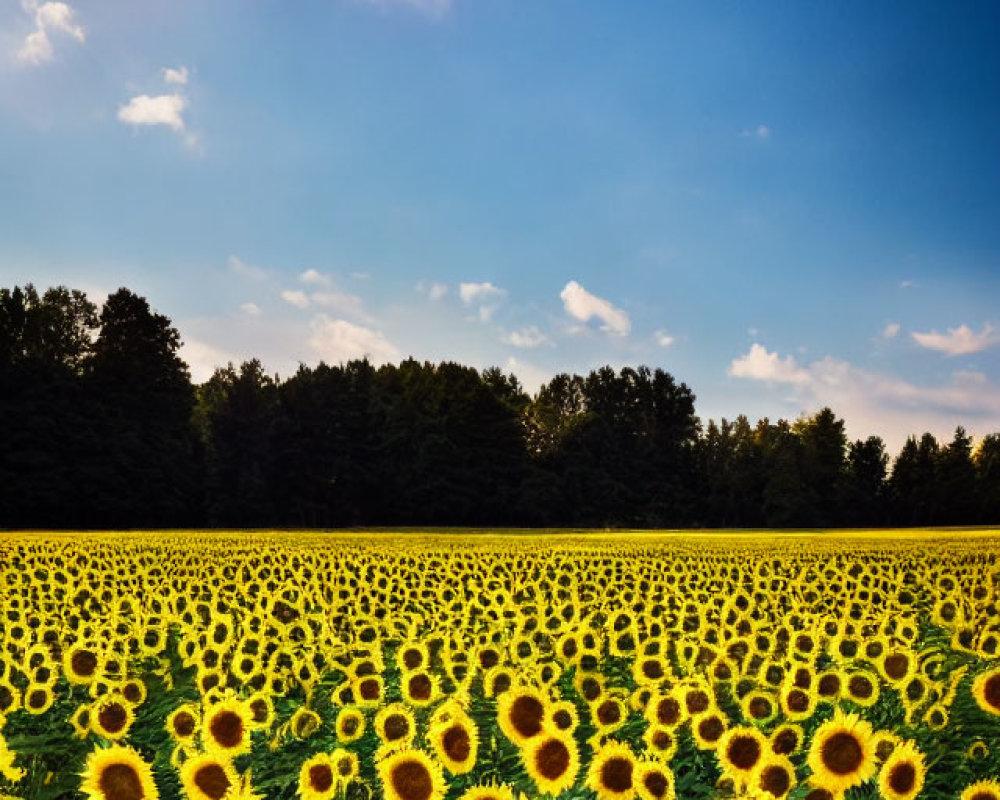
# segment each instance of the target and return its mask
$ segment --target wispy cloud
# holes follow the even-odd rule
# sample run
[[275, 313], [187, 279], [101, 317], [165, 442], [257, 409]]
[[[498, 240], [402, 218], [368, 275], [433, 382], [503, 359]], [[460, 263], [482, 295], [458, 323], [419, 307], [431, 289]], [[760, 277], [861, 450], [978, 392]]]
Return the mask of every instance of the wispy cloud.
[[528, 349], [538, 347], [551, 341], [537, 326], [531, 325], [511, 332], [503, 337], [503, 341], [516, 347]]
[[327, 287], [332, 285], [332, 280], [329, 276], [319, 272], [314, 269], [309, 269], [299, 274], [299, 280], [308, 285], [322, 286]]
[[54, 51], [50, 34], [56, 34], [68, 37], [82, 44], [86, 38], [85, 29], [75, 22], [75, 10], [65, 2], [47, 2], [40, 4], [32, 1], [24, 3], [25, 10], [34, 14], [35, 29], [27, 36], [15, 55], [22, 64], [37, 65], [53, 60]]
[[477, 305], [480, 320], [486, 322], [490, 320], [497, 307], [500, 300], [506, 295], [506, 291], [488, 282], [478, 283], [464, 282], [459, 284], [459, 295], [463, 303], [468, 306]]
[[654, 332], [654, 338], [656, 342], [660, 347], [667, 348], [673, 345], [676, 341], [676, 337], [669, 335], [666, 331], [661, 330]]
[[324, 314], [319, 314], [310, 322], [311, 334], [309, 346], [325, 361], [335, 363], [366, 357], [376, 363], [384, 363], [398, 360], [400, 356], [399, 350], [387, 340], [381, 332], [340, 319], [332, 319]]
[[283, 290], [280, 294], [281, 299], [293, 306], [300, 309], [304, 309], [309, 307], [310, 303], [309, 297], [305, 292], [298, 290]]
[[594, 318], [601, 321], [601, 330], [623, 336], [628, 334], [631, 329], [630, 319], [626, 312], [616, 307], [608, 301], [589, 292], [576, 281], [571, 279], [560, 293], [566, 313], [578, 320], [585, 323]]
[[745, 138], [754, 138], [762, 140], [767, 140], [771, 138], [772, 134], [772, 129], [766, 125], [761, 124], [753, 128], [743, 129], [739, 135]]
[[183, 85], [187, 84], [189, 75], [187, 67], [182, 67], [176, 68], [163, 68], [163, 75], [164, 81], [169, 84]]
[[325, 291], [321, 292], [315, 292], [310, 295], [311, 302], [317, 306], [330, 309], [367, 322], [373, 321], [364, 310], [362, 299], [358, 296], [336, 291]]
[[267, 278], [270, 273], [266, 269], [248, 264], [235, 255], [231, 255], [227, 262], [229, 270], [233, 273], [241, 277], [256, 281], [261, 281]]
[[901, 329], [901, 324], [893, 322], [886, 325], [882, 332], [883, 338], [890, 339], [895, 338], [899, 333]]
[[986, 323], [979, 333], [973, 332], [968, 326], [963, 324], [957, 328], [949, 328], [947, 333], [942, 334], [935, 330], [927, 333], [913, 332], [912, 337], [920, 346], [944, 353], [948, 356], [954, 356], [975, 353], [1000, 344], [1000, 336], [991, 324]]
[[[183, 140], [189, 147], [198, 148], [200, 144], [199, 136], [189, 130], [184, 115], [188, 107], [188, 99], [179, 91], [174, 91], [157, 95], [143, 94], [134, 96], [118, 108], [117, 119], [121, 122], [136, 127], [147, 127], [164, 126], [183, 136]], [[188, 73], [186, 68], [177, 69], [165, 68], [162, 72], [164, 80], [167, 84], [182, 85], [187, 83]]]
[[261, 309], [255, 303], [251, 302], [248, 302], [241, 304], [240, 309], [245, 313], [252, 316], [256, 316], [261, 313]]

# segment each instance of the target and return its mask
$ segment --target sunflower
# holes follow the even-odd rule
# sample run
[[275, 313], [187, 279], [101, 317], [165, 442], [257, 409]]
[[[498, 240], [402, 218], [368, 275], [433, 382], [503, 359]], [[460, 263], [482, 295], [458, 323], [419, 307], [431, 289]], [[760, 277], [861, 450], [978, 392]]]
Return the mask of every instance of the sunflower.
[[337, 777], [337, 766], [332, 756], [324, 753], [319, 753], [306, 760], [300, 768], [298, 784], [298, 793], [302, 800], [332, 800], [339, 787]]
[[990, 714], [1000, 716], [1000, 667], [989, 671], [981, 673], [976, 677], [972, 685], [972, 694], [977, 704], [981, 709]]
[[717, 711], [711, 711], [692, 717], [691, 728], [691, 733], [697, 747], [704, 750], [714, 750], [727, 728], [727, 719], [723, 714]]
[[732, 777], [738, 785], [745, 786], [754, 772], [763, 760], [768, 748], [768, 742], [762, 733], [755, 728], [743, 726], [730, 729], [723, 734], [716, 749], [716, 753], [724, 774]]
[[560, 733], [545, 732], [532, 738], [522, 748], [521, 755], [526, 770], [541, 793], [557, 795], [574, 785], [580, 766], [577, 745], [573, 737]]
[[634, 778], [636, 789], [641, 800], [675, 800], [675, 786], [673, 772], [663, 764], [654, 761], [640, 760], [636, 765]]
[[192, 756], [183, 762], [180, 771], [181, 781], [188, 800], [223, 800], [231, 790], [241, 785], [240, 779], [229, 759], [209, 753]]
[[230, 759], [249, 751], [251, 745], [250, 732], [252, 713], [245, 703], [233, 697], [229, 697], [206, 710], [201, 727], [201, 738], [206, 751]]
[[819, 726], [813, 735], [808, 760], [808, 764], [817, 782], [833, 792], [840, 792], [865, 782], [875, 774], [876, 769], [875, 750], [872, 738], [873, 733], [870, 725], [856, 714], [845, 714], [838, 709], [831, 719]]
[[357, 740], [364, 734], [365, 726], [365, 718], [361, 710], [355, 707], [346, 707], [340, 711], [336, 721], [336, 732], [338, 741], [342, 744], [347, 744]]
[[55, 698], [52, 688], [47, 684], [31, 683], [24, 689], [24, 708], [30, 715], [39, 715], [43, 714], [53, 705]]
[[401, 646], [396, 654], [396, 663], [402, 673], [407, 673], [419, 669], [424, 668], [430, 664], [430, 655], [427, 645], [421, 642], [413, 641], [408, 641]]
[[674, 728], [661, 725], [650, 725], [644, 734], [643, 739], [647, 748], [647, 752], [663, 762], [669, 762], [676, 753], [678, 745], [677, 734]]
[[880, 695], [878, 677], [873, 673], [863, 670], [849, 673], [844, 684], [845, 696], [859, 706], [870, 707], [876, 703]]
[[21, 692], [15, 686], [8, 682], [6, 677], [0, 681], [0, 715], [11, 713], [20, 707], [21, 697]]
[[380, 710], [374, 720], [374, 728], [380, 740], [388, 750], [408, 748], [418, 732], [414, 712], [407, 706], [401, 703], [393, 703]]
[[658, 693], [652, 696], [646, 708], [646, 717], [650, 724], [671, 727], [677, 727], [687, 719], [688, 713], [684, 705], [674, 692], [666, 694]]
[[416, 707], [425, 707], [436, 701], [440, 695], [440, 682], [437, 676], [432, 674], [425, 669], [421, 669], [407, 674], [402, 680], [402, 693], [405, 701]]
[[771, 721], [777, 716], [779, 709], [779, 704], [771, 694], [756, 689], [746, 694], [739, 703], [745, 718], [758, 725], [765, 725]]
[[819, 673], [816, 677], [815, 684], [815, 691], [818, 702], [834, 704], [839, 700], [845, 683], [845, 678], [838, 670], [828, 670]]
[[386, 800], [441, 800], [447, 789], [441, 768], [425, 753], [419, 750], [406, 749], [394, 753], [381, 760], [378, 765], [378, 771]]
[[959, 800], [1000, 800], [1000, 780], [981, 780], [965, 788], [960, 796]]
[[986, 759], [990, 754], [990, 748], [983, 739], [978, 739], [971, 744], [966, 752], [968, 759], [974, 762], [978, 762]]
[[87, 685], [99, 675], [100, 659], [97, 649], [86, 642], [80, 642], [68, 649], [63, 658], [63, 673], [71, 684]]
[[606, 695], [593, 704], [590, 710], [593, 723], [597, 729], [599, 734], [604, 735], [620, 727], [626, 720], [628, 711], [623, 702], [617, 697]]
[[123, 697], [116, 693], [107, 695], [93, 704], [90, 716], [91, 730], [103, 738], [113, 741], [123, 738], [128, 732], [135, 719], [135, 715], [131, 704]]
[[491, 784], [481, 786], [473, 786], [465, 790], [463, 794], [459, 796], [458, 800], [516, 800], [512, 788], [504, 784], [495, 785]]
[[805, 735], [801, 726], [794, 724], [783, 724], [774, 730], [770, 737], [771, 752], [777, 755], [789, 756], [799, 750], [805, 740]]
[[530, 687], [520, 686], [511, 689], [500, 696], [497, 706], [497, 718], [499, 726], [509, 740], [522, 747], [530, 740], [538, 736], [542, 731], [548, 712], [549, 701], [539, 690]]
[[92, 751], [88, 757], [82, 777], [81, 790], [89, 800], [158, 800], [159, 794], [153, 779], [152, 768], [133, 749], [114, 745], [107, 749], [99, 749]]
[[167, 718], [165, 727], [174, 742], [179, 744], [184, 743], [193, 743], [195, 734], [200, 726], [200, 716], [198, 708], [195, 704], [188, 703], [181, 706], [171, 712]]
[[913, 800], [922, 789], [926, 772], [923, 756], [911, 742], [905, 742], [897, 747], [883, 764], [879, 774], [879, 787], [882, 797], [886, 800]]
[[641, 686], [657, 686], [665, 680], [669, 680], [672, 675], [672, 671], [669, 660], [661, 655], [646, 655], [636, 659], [633, 663], [632, 676], [634, 681]]
[[636, 792], [635, 785], [636, 760], [631, 750], [625, 745], [618, 743], [609, 743], [600, 748], [594, 755], [587, 773], [586, 785], [595, 792], [600, 800], [623, 800], [634, 796]]
[[795, 769], [791, 761], [785, 756], [769, 755], [757, 768], [751, 780], [751, 786], [758, 791], [762, 798], [784, 798], [796, 786]]
[[80, 739], [84, 739], [91, 733], [90, 719], [91, 708], [89, 704], [80, 704], [74, 711], [68, 720], [74, 731], [74, 735]]
[[439, 721], [428, 733], [428, 738], [437, 756], [450, 773], [454, 775], [469, 773], [475, 765], [479, 739], [477, 727], [471, 718], [464, 714], [456, 714], [449, 719]]
[[560, 701], [550, 705], [548, 709], [547, 723], [556, 730], [569, 733], [575, 730], [579, 722], [579, 717], [575, 704], [569, 701]]
[[514, 682], [516, 674], [515, 670], [506, 666], [498, 665], [487, 670], [482, 678], [484, 694], [487, 697], [493, 697], [501, 695], [509, 689]]
[[251, 717], [250, 728], [257, 730], [265, 730], [269, 729], [274, 720], [275, 712], [273, 700], [269, 693], [262, 691], [258, 691], [247, 698], [245, 702], [251, 713]]
[[300, 740], [305, 740], [314, 734], [318, 729], [322, 722], [321, 717], [314, 711], [303, 706], [296, 710], [289, 721], [289, 728], [294, 736]]

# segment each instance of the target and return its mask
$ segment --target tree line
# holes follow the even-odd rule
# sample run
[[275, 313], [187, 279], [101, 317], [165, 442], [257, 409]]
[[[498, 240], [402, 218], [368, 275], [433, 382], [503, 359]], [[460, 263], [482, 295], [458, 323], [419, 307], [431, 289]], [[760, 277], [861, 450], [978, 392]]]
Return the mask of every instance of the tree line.
[[962, 427], [945, 443], [928, 433], [909, 438], [893, 461], [879, 436], [849, 442], [843, 421], [829, 408], [793, 421], [698, 420], [693, 390], [661, 369], [601, 367], [585, 375], [558, 374], [531, 397], [513, 375], [446, 362], [435, 364], [412, 359], [377, 367], [366, 360], [304, 366], [285, 380], [268, 374], [258, 360], [218, 368], [207, 382], [195, 386], [179, 353], [181, 336], [168, 318], [152, 310], [147, 300], [123, 287], [98, 308], [83, 292], [59, 286], [41, 293], [30, 285], [0, 291], [0, 528], [456, 526], [681, 527], [802, 527], [994, 524], [1000, 521], [1000, 434], [987, 435], [976, 448]]

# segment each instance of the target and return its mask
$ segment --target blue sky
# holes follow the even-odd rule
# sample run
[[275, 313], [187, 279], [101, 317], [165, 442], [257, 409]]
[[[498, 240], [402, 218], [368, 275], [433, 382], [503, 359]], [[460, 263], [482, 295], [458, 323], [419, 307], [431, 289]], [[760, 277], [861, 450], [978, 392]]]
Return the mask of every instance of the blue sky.
[[995, 3], [635, 3], [487, 0], [330, 0], [318, 3], [74, 0], [70, 3], [2, 0], [0, 21], [0, 284], [71, 285], [99, 299], [123, 284], [141, 293], [177, 324], [196, 380], [227, 361], [259, 356], [269, 369], [287, 376], [299, 362], [415, 357], [512, 369], [531, 390], [557, 372], [642, 363], [666, 369], [695, 389], [700, 416], [795, 417], [829, 404], [846, 419], [851, 436], [882, 435], [896, 450], [907, 433], [929, 430], [946, 438], [959, 422], [978, 435], [1000, 429], [1000, 53], [1000, 10]]

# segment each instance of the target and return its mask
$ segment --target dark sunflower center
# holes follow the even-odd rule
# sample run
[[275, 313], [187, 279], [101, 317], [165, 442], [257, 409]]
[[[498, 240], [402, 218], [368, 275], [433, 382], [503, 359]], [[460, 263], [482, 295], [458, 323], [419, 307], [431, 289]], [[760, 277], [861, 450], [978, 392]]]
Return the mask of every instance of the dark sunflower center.
[[724, 731], [724, 727], [722, 722], [717, 716], [712, 716], [699, 722], [698, 731], [700, 736], [708, 742], [714, 742], [718, 740]]
[[419, 667], [423, 661], [423, 655], [418, 649], [407, 649], [403, 655], [403, 660], [405, 667], [409, 670], [413, 670]]
[[118, 763], [107, 766], [101, 773], [99, 784], [103, 797], [107, 800], [142, 800], [144, 794], [141, 779], [133, 767], [127, 764]]
[[772, 705], [766, 698], [758, 697], [752, 700], [748, 707], [751, 716], [756, 719], [763, 719], [769, 717], [772, 712]]
[[344, 735], [350, 736], [356, 733], [358, 729], [358, 719], [352, 715], [345, 718], [341, 724], [341, 729]]
[[44, 707], [47, 701], [47, 694], [41, 690], [33, 690], [28, 697], [28, 706], [35, 709], [39, 709]]
[[177, 735], [181, 737], [185, 737], [189, 736], [193, 733], [195, 726], [195, 719], [189, 712], [180, 712], [174, 718], [174, 730]]
[[101, 727], [109, 733], [113, 734], [117, 733], [123, 729], [127, 721], [127, 710], [119, 703], [111, 703], [100, 710], [98, 714], [98, 721]]
[[89, 677], [95, 672], [97, 665], [97, 657], [92, 653], [85, 650], [75, 652], [71, 659], [71, 666], [74, 674], [83, 677]]
[[268, 713], [268, 707], [266, 702], [262, 699], [257, 699], [251, 703], [250, 707], [252, 712], [254, 721], [258, 723], [262, 723], [267, 719]]
[[866, 699], [871, 697], [873, 693], [873, 686], [871, 682], [867, 677], [860, 675], [856, 675], [850, 678], [848, 686], [850, 693], [855, 696], [862, 699]]
[[760, 774], [759, 785], [761, 789], [776, 797], [782, 797], [787, 793], [791, 785], [791, 778], [784, 766], [776, 765], [771, 765], [763, 769]]
[[199, 768], [194, 775], [194, 783], [203, 793], [213, 800], [221, 800], [230, 788], [231, 784], [222, 766], [215, 764], [208, 764]]
[[351, 775], [353, 771], [353, 763], [351, 759], [347, 757], [342, 757], [337, 764], [337, 770], [340, 776], [347, 777]]
[[1000, 674], [995, 674], [985, 681], [984, 688], [984, 697], [987, 703], [992, 707], [996, 709], [1000, 709]]
[[[379, 682], [374, 679], [370, 678], [362, 681], [359, 687], [359, 692], [362, 699], [367, 700], [373, 700], [378, 699], [380, 693], [379, 688]], [[429, 697], [429, 689], [427, 695]]]
[[673, 742], [671, 735], [665, 731], [657, 731], [652, 738], [653, 745], [658, 749], [665, 750], [671, 746]]
[[821, 758], [825, 767], [837, 775], [848, 775], [858, 770], [863, 763], [864, 755], [861, 745], [853, 734], [846, 732], [838, 732], [826, 739], [821, 748]]
[[509, 716], [510, 722], [518, 734], [526, 738], [532, 737], [541, 732], [544, 715], [544, 707], [538, 699], [528, 694], [517, 698], [511, 705]]
[[642, 672], [645, 677], [654, 680], [658, 680], [663, 677], [663, 671], [661, 663], [654, 659], [648, 659], [642, 663]]
[[456, 724], [446, 730], [442, 738], [442, 745], [444, 751], [451, 760], [458, 762], [463, 762], [469, 757], [471, 750], [471, 741], [468, 733], [464, 727]]
[[892, 654], [885, 659], [884, 666], [887, 675], [894, 680], [898, 680], [905, 676], [909, 665], [908, 658], [902, 654]]
[[835, 674], [821, 676], [817, 686], [817, 691], [821, 696], [828, 697], [836, 695], [840, 690], [840, 678]]
[[709, 704], [709, 698], [705, 692], [698, 690], [687, 693], [686, 699], [686, 703], [688, 711], [693, 714], [699, 713], [705, 710]]
[[422, 763], [415, 761], [402, 761], [391, 770], [390, 778], [394, 790], [401, 800], [429, 800], [433, 791], [433, 782], [430, 773]]
[[572, 715], [564, 709], [559, 709], [553, 716], [553, 720], [556, 726], [561, 730], [566, 730], [571, 727], [573, 722]]
[[657, 770], [649, 773], [643, 778], [643, 783], [648, 792], [654, 797], [659, 798], [664, 797], [669, 787], [669, 783], [665, 775]]
[[322, 793], [326, 792], [332, 787], [334, 780], [333, 772], [328, 764], [318, 764], [310, 767], [308, 774], [309, 782], [312, 789], [317, 792]]
[[555, 780], [564, 775], [569, 767], [571, 755], [565, 744], [557, 739], [549, 739], [538, 748], [535, 757], [535, 765], [538, 773], [548, 780]]
[[898, 794], [904, 795], [912, 791], [916, 782], [916, 771], [914, 766], [908, 762], [903, 762], [898, 764], [893, 768], [888, 777], [888, 783], [892, 790]]
[[432, 683], [430, 679], [427, 675], [421, 673], [412, 677], [409, 682], [409, 689], [411, 697], [418, 700], [426, 700], [430, 698], [432, 690]]
[[597, 711], [597, 717], [599, 722], [603, 725], [611, 725], [620, 721], [621, 713], [618, 704], [613, 701], [609, 700], [601, 704]]
[[675, 698], [669, 697], [661, 700], [657, 705], [656, 714], [658, 722], [665, 725], [675, 725], [680, 718], [681, 710], [680, 705]]
[[805, 692], [799, 689], [793, 689], [787, 696], [786, 701], [789, 709], [796, 713], [801, 713], [806, 711], [809, 706], [809, 697]]
[[761, 745], [755, 738], [747, 736], [735, 736], [730, 742], [727, 749], [727, 755], [729, 762], [739, 769], [745, 771], [751, 770], [758, 762], [761, 756]]
[[796, 749], [798, 742], [798, 735], [794, 730], [786, 729], [778, 733], [773, 742], [772, 750], [779, 755], [787, 755], [792, 753]]
[[214, 716], [210, 724], [210, 732], [214, 740], [225, 748], [233, 748], [239, 746], [243, 740], [244, 732], [243, 721], [239, 715], [231, 711], [222, 711]]
[[386, 718], [384, 726], [385, 733], [387, 741], [395, 741], [403, 738], [409, 733], [409, 723], [406, 717], [401, 714], [392, 714]]
[[601, 770], [601, 782], [604, 787], [616, 793], [624, 793], [632, 789], [632, 782], [633, 764], [629, 759], [620, 757], [612, 757], [605, 762]]

